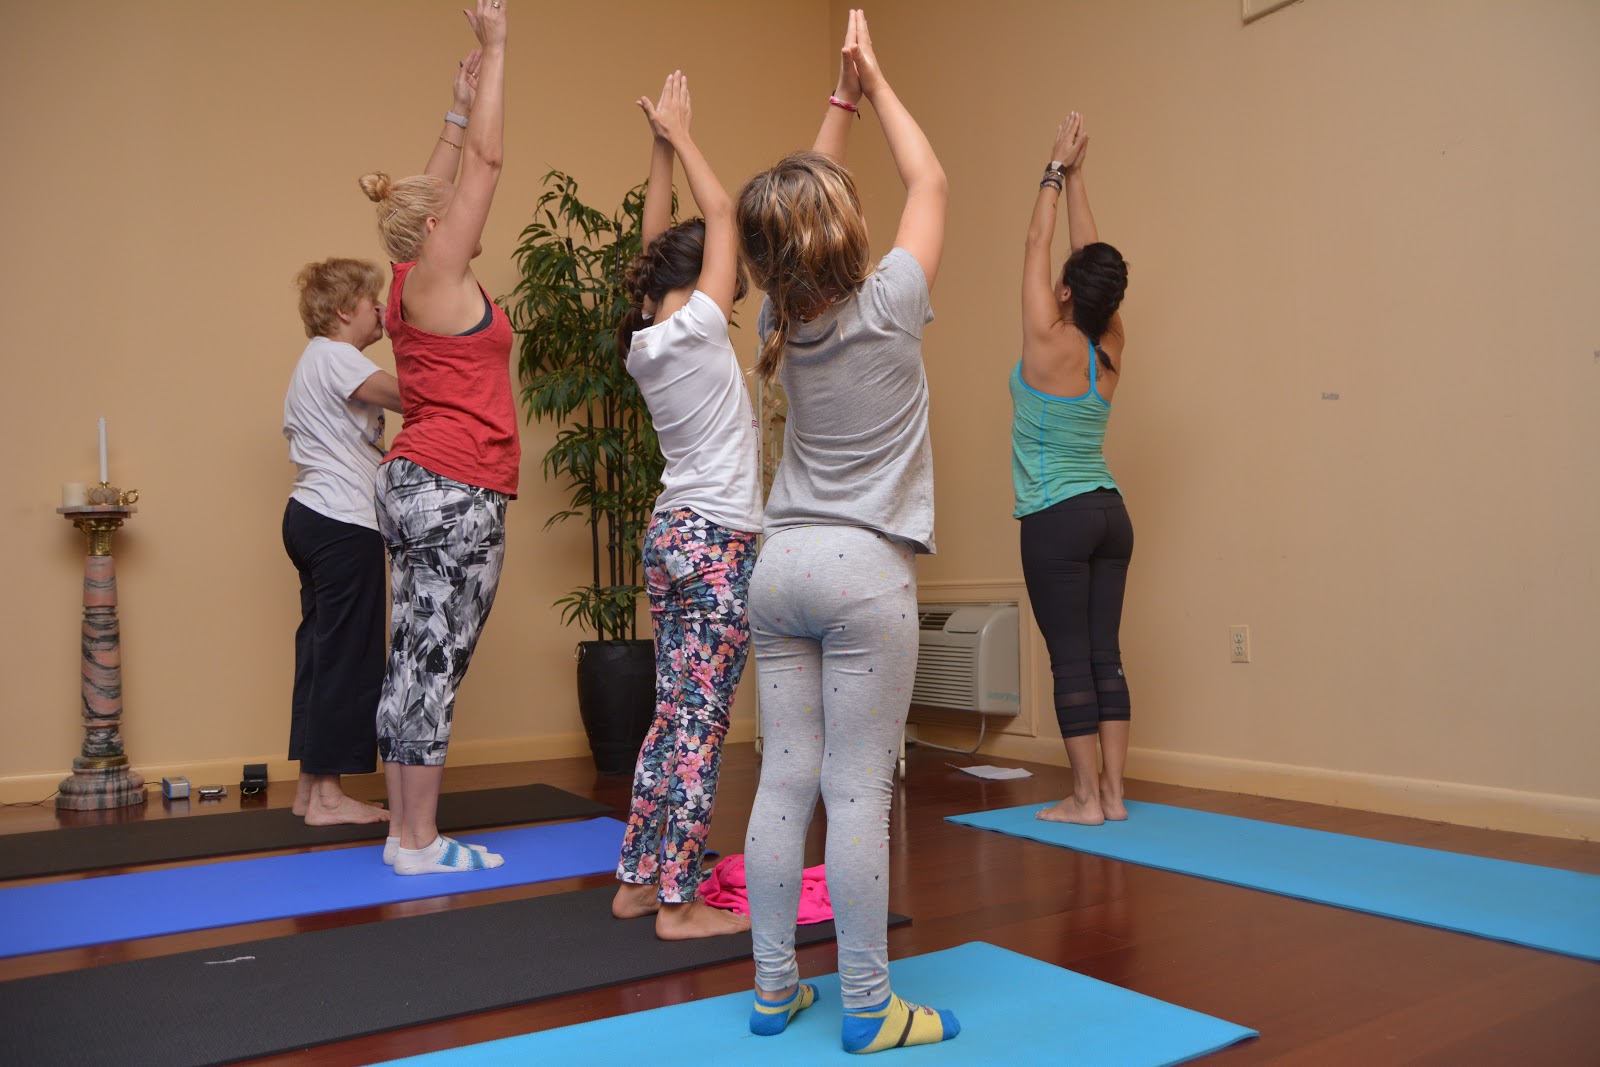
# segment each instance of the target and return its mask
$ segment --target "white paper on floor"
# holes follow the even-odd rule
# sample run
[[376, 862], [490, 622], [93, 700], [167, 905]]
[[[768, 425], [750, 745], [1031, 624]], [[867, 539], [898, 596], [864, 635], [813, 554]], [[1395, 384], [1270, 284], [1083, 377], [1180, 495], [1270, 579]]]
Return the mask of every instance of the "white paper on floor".
[[953, 764], [946, 764], [963, 772], [979, 778], [997, 780], [1022, 778], [1032, 776], [1030, 771], [1020, 768], [1009, 768], [986, 765], [960, 766]]

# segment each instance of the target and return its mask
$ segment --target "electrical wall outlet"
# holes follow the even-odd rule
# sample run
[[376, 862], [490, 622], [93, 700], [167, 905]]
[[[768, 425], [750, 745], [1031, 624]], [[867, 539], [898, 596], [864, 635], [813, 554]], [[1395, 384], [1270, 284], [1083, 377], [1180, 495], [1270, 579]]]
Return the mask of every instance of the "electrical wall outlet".
[[1250, 663], [1249, 634], [1249, 625], [1231, 625], [1229, 629], [1230, 645], [1230, 661], [1234, 663]]

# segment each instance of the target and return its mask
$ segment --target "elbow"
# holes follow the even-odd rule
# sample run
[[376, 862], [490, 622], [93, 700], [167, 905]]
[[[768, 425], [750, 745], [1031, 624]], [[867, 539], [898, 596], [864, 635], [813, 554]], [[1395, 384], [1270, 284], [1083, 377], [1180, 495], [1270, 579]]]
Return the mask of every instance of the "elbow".
[[947, 201], [949, 193], [949, 185], [947, 176], [941, 165], [936, 160], [927, 173], [919, 177], [916, 183], [917, 191], [925, 195]]
[[734, 218], [734, 205], [731, 198], [723, 193], [709, 198], [699, 204], [703, 217], [708, 221], [715, 220], [720, 222], [725, 221], [731, 223]]
[[486, 146], [469, 144], [467, 148], [467, 156], [469, 160], [477, 163], [494, 172], [498, 173], [503, 167], [503, 148], [498, 145]]

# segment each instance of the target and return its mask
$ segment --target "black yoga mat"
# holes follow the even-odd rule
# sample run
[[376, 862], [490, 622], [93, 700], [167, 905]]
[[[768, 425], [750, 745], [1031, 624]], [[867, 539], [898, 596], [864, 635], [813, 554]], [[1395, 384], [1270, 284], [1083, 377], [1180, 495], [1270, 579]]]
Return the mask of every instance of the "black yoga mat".
[[[610, 915], [611, 885], [598, 888], [305, 934], [0, 983], [0, 1026], [6, 1063], [184, 1067], [228, 1063], [746, 958], [752, 953], [749, 934], [676, 942], [660, 942], [649, 919], [618, 921]], [[799, 946], [834, 938], [832, 922], [797, 928]], [[891, 913], [891, 926], [911, 921]]]
[[[55, 875], [95, 869], [183, 860], [322, 844], [380, 840], [386, 835], [386, 823], [309, 828], [286, 807], [174, 817], [87, 827], [74, 827], [0, 836], [0, 880]], [[438, 810], [438, 826], [445, 832], [513, 824], [590, 817], [611, 813], [610, 807], [544, 784], [441, 794]]]

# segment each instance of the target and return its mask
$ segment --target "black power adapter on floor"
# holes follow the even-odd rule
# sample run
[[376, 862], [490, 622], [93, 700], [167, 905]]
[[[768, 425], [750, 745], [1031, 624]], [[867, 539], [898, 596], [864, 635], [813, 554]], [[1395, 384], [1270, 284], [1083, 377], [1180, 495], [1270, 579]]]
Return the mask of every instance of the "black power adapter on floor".
[[241, 803], [264, 799], [268, 783], [267, 776], [267, 764], [244, 764], [239, 788], [240, 790]]

